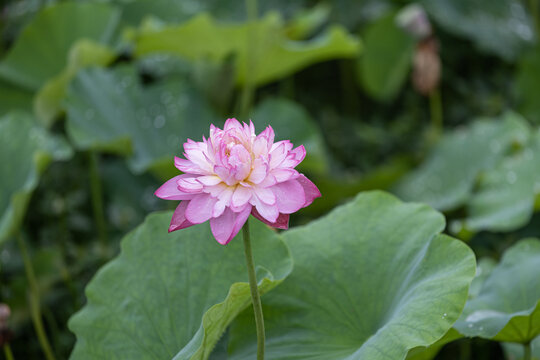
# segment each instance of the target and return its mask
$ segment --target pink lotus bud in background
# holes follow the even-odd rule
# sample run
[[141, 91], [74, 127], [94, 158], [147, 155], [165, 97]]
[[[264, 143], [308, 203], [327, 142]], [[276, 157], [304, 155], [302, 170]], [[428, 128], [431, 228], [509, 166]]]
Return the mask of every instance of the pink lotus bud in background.
[[311, 204], [314, 199], [321, 196], [317, 187], [294, 168], [304, 159], [306, 152], [303, 146], [293, 148], [293, 144], [288, 140], [274, 142], [274, 130], [269, 126], [260, 134], [256, 135], [253, 123], [243, 125], [235, 119], [227, 119], [223, 130], [211, 125], [209, 138], [199, 142], [188, 140], [184, 145], [184, 159], [175, 157], [175, 166], [184, 173], [169, 180], [156, 191], [154, 195], [167, 200], [181, 200], [172, 217], [169, 232], [192, 226], [209, 220], [213, 235], [219, 243], [225, 245], [237, 234], [247, 220], [250, 214], [268, 225], [282, 229], [288, 229], [289, 215]]

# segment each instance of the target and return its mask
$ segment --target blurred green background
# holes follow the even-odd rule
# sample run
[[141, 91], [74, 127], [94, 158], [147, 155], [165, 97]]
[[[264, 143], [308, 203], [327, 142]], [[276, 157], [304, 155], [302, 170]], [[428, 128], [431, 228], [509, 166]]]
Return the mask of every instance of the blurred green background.
[[[291, 218], [292, 227], [316, 219], [363, 190], [384, 189], [407, 201], [425, 202], [447, 215], [447, 233], [468, 242], [478, 256], [498, 260], [504, 250], [523, 237], [540, 235], [540, 168], [540, 89], [539, 0], [425, 0], [416, 2], [392, 0], [262, 1], [248, 14], [244, 1], [147, 0], [73, 1], [20, 0], [0, 2], [0, 302], [12, 307], [8, 326], [12, 336], [10, 344], [16, 359], [44, 358], [32, 320], [39, 316], [57, 359], [68, 358], [76, 338], [67, 328], [67, 319], [85, 304], [84, 287], [100, 266], [119, 252], [119, 240], [151, 212], [175, 205], [155, 198], [152, 191], [175, 173], [173, 155], [182, 156], [181, 144], [188, 138], [200, 140], [212, 122], [220, 127], [228, 116], [254, 122], [258, 132], [271, 123], [279, 139], [290, 139], [297, 145], [304, 144], [309, 154], [299, 168], [319, 186], [324, 197]], [[514, 359], [512, 349], [487, 340], [463, 339], [444, 346], [436, 359]]]

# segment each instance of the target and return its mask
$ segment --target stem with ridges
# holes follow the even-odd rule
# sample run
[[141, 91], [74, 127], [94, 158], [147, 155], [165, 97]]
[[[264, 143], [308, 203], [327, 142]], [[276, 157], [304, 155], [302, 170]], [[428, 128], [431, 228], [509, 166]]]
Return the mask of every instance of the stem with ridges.
[[105, 259], [107, 255], [107, 228], [104, 213], [103, 200], [103, 196], [100, 177], [99, 176], [99, 163], [98, 154], [92, 150], [89, 153], [89, 163], [91, 194], [93, 212], [100, 243], [100, 249], [103, 259]]
[[264, 360], [265, 340], [264, 318], [263, 315], [261, 302], [257, 284], [257, 281], [255, 272], [253, 256], [251, 247], [249, 225], [249, 221], [246, 221], [243, 227], [243, 233], [244, 247], [247, 267], [250, 287], [253, 306], [256, 326], [257, 334], [257, 360]]
[[524, 355], [523, 359], [526, 360], [532, 360], [532, 352], [531, 341], [527, 342], [529, 343], [523, 344], [524, 350]]
[[23, 259], [25, 270], [29, 285], [29, 294], [30, 310], [33, 323], [39, 342], [47, 360], [55, 360], [55, 356], [53, 354], [52, 348], [46, 334], [42, 319], [40, 304], [39, 289], [29, 254], [28, 253], [22, 234], [18, 233], [17, 239]]

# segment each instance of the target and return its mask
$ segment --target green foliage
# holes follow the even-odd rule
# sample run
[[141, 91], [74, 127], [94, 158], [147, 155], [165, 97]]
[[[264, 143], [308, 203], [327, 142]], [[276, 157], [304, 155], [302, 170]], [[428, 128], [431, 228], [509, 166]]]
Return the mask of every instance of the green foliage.
[[132, 170], [138, 173], [151, 169], [164, 174], [173, 172], [173, 155], [179, 153], [181, 144], [189, 137], [198, 139], [207, 132], [210, 124], [218, 119], [212, 112], [205, 100], [199, 96], [187, 82], [174, 80], [166, 81], [143, 88], [140, 84], [134, 69], [130, 67], [121, 67], [114, 70], [91, 68], [80, 71], [68, 90], [66, 104], [68, 120], [67, 132], [78, 149], [97, 149], [129, 155], [133, 152], [128, 162]]
[[[227, 56], [232, 54], [236, 56], [236, 67], [237, 81], [240, 85], [246, 82], [246, 75], [248, 71], [252, 71], [253, 82], [258, 86], [289, 75], [316, 62], [337, 58], [351, 58], [358, 54], [360, 47], [359, 40], [346, 33], [341, 27], [332, 27], [315, 39], [306, 42], [288, 40], [283, 31], [283, 20], [275, 14], [270, 14], [253, 24], [227, 25], [220, 24], [207, 14], [202, 14], [181, 25], [155, 29], [150, 25], [142, 29], [136, 40], [136, 55], [141, 56], [153, 52], [174, 54], [191, 61], [195, 61], [205, 58], [215, 61], [222, 61]], [[252, 69], [248, 69], [248, 58], [253, 58], [257, 66]], [[254, 48], [248, 49], [248, 34], [253, 37]]]
[[531, 44], [536, 36], [533, 23], [530, 15], [524, 7], [523, 3], [517, 0], [500, 0], [496, 1], [484, 0], [455, 0], [451, 1], [441, 0], [422, 0], [421, 3], [442, 28], [448, 31], [472, 40], [480, 49], [497, 55], [507, 60], [514, 60], [526, 46]]
[[[11, 344], [16, 359], [44, 358], [29, 314], [40, 304], [45, 330], [57, 359], [77, 358], [254, 359], [255, 336], [240, 237], [224, 248], [215, 243], [206, 224], [167, 235], [170, 212], [148, 213], [174, 206], [152, 195], [163, 180], [179, 174], [172, 160], [182, 154], [182, 142], [207, 135], [210, 122], [220, 127], [226, 118], [252, 119], [258, 132], [271, 124], [280, 140], [288, 139], [308, 152], [299, 168], [320, 188], [323, 197], [290, 218], [291, 229], [277, 234], [257, 222], [253, 223], [256, 258], [268, 332], [268, 359], [313, 359], [504, 360], [523, 360], [523, 344], [531, 340], [532, 358], [540, 360], [538, 259], [539, 239], [519, 240], [540, 234], [540, 114], [539, 0], [420, 0], [426, 10], [443, 70], [439, 86], [443, 124], [440, 138], [430, 136], [438, 126], [428, 99], [406, 84], [417, 42], [395, 25], [395, 14], [406, 2], [386, 0], [259, 1], [256, 20], [246, 21], [245, 1], [191, 0], [5, 0], [0, 7], [0, 299], [13, 309], [8, 325], [15, 335]], [[40, 295], [28, 302], [28, 285], [20, 250], [9, 238], [19, 232], [25, 237]], [[445, 217], [424, 205], [403, 203], [382, 192], [357, 194], [361, 191], [392, 188], [402, 200], [426, 203], [445, 213]], [[250, 108], [240, 115], [245, 87], [253, 86]], [[448, 222], [447, 231], [466, 241], [467, 245], [441, 233]], [[470, 287], [474, 264], [470, 248], [480, 260]], [[98, 235], [96, 224], [106, 224]]]
[[307, 153], [306, 158], [299, 166], [303, 171], [325, 173], [327, 170], [327, 161], [324, 149], [323, 137], [319, 130], [314, 124], [312, 118], [304, 108], [289, 100], [277, 98], [271, 98], [262, 102], [255, 108], [251, 117], [257, 129], [261, 131], [268, 125], [272, 126], [278, 139], [290, 139], [296, 146], [300, 144], [304, 145]]
[[374, 23], [365, 31], [364, 35], [365, 43], [364, 54], [359, 60], [358, 65], [359, 81], [369, 95], [373, 96], [375, 99], [388, 101], [395, 98], [406, 80], [410, 69], [416, 41], [396, 25], [395, 15], [393, 13], [380, 19]]
[[513, 144], [526, 138], [529, 131], [525, 120], [516, 114], [509, 112], [497, 119], [479, 119], [467, 128], [459, 129], [445, 135], [432, 151], [430, 155], [419, 168], [405, 177], [396, 187], [396, 193], [404, 199], [424, 202], [440, 210], [452, 210], [462, 205], [469, 199], [478, 175], [483, 171], [490, 169], [496, 165], [510, 149]]
[[518, 71], [516, 75], [516, 88], [520, 102], [520, 109], [522, 113], [537, 124], [540, 124], [540, 104], [537, 100], [537, 94], [540, 89], [538, 79], [540, 76], [540, 46], [536, 46], [532, 51], [524, 56], [519, 63]]
[[540, 334], [540, 279], [537, 272], [540, 267], [540, 240], [531, 238], [521, 241], [506, 251], [500, 263], [490, 273], [477, 296], [468, 301], [461, 317], [455, 324], [455, 328], [461, 333], [467, 336], [476, 336], [508, 342], [527, 343]]
[[[432, 344], [445, 334], [459, 316], [467, 298], [467, 290], [475, 272], [474, 256], [468, 247], [461, 242], [439, 233], [444, 227], [444, 218], [437, 212], [424, 205], [404, 204], [388, 194], [373, 192], [359, 195], [354, 201], [335, 210], [325, 217], [306, 226], [285, 232], [284, 237], [291, 250], [295, 264], [294, 271], [280, 286], [263, 298], [268, 343], [267, 359], [403, 359], [409, 349]], [[247, 310], [232, 327], [230, 343], [231, 359], [253, 359], [256, 348], [252, 330], [252, 314]]]
[[114, 58], [114, 52], [107, 47], [89, 40], [83, 39], [74, 43], [68, 55], [68, 62], [66, 68], [57, 76], [47, 81], [37, 94], [34, 104], [36, 113], [39, 119], [49, 126], [52, 123], [61, 111], [62, 108], [61, 103], [65, 97], [66, 93], [66, 89], [72, 79], [80, 69], [91, 66], [103, 66], [109, 64]]
[[0, 179], [0, 232], [0, 244], [16, 232], [22, 221], [31, 195], [38, 183], [40, 175], [52, 160], [64, 160], [71, 156], [71, 149], [62, 138], [50, 135], [42, 128], [36, 124], [32, 116], [21, 112], [14, 112], [6, 115], [0, 119], [0, 168], [2, 175]]
[[[234, 317], [251, 303], [241, 236], [237, 236], [227, 247], [218, 244], [212, 237], [208, 224], [200, 225], [178, 232], [167, 234], [172, 212], [149, 215], [143, 224], [123, 238], [121, 255], [101, 269], [87, 287], [88, 304], [70, 320], [70, 327], [77, 336], [78, 341], [72, 354], [71, 359], [93, 359], [97, 358], [120, 359], [172, 359], [207, 359], [216, 343]], [[255, 262], [257, 267], [260, 292], [265, 293], [280, 283], [291, 271], [292, 261], [287, 247], [276, 233], [254, 219], [252, 233]]]
[[502, 161], [498, 166], [484, 174], [480, 180], [475, 193], [470, 200], [467, 206], [468, 217], [464, 224], [466, 228], [475, 231], [486, 229], [497, 231], [507, 231], [519, 228], [527, 224], [531, 218], [535, 205], [535, 199], [540, 193], [540, 131], [537, 131], [521, 151]]
[[[0, 64], [0, 77], [5, 79], [23, 88], [34, 91], [38, 90], [48, 79], [59, 74], [67, 63], [66, 55], [71, 47], [77, 40], [84, 38], [103, 43], [110, 43], [119, 19], [119, 14], [117, 10], [106, 4], [92, 3], [78, 3], [66, 2], [49, 7], [40, 12], [24, 29], [14, 46]], [[46, 41], [42, 38], [46, 33]]]
[[32, 106], [32, 100], [33, 96], [32, 92], [16, 87], [4, 81], [0, 80], [0, 116], [4, 115], [11, 111], [21, 111], [30, 110]]

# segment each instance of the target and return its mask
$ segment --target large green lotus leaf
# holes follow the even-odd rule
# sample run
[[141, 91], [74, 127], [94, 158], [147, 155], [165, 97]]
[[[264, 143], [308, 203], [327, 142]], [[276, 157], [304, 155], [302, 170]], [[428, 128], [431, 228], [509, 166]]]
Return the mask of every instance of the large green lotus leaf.
[[[408, 354], [406, 360], [430, 360], [436, 357], [436, 356], [443, 346], [453, 341], [463, 338], [463, 335], [453, 328], [451, 328], [441, 339], [427, 347], [418, 347], [411, 350]], [[482, 286], [496, 264], [494, 260], [490, 258], [482, 258], [477, 263], [476, 272], [469, 288], [468, 295], [469, 299], [476, 297], [480, 292]]]
[[[143, 224], [123, 238], [121, 255], [101, 269], [87, 287], [86, 292], [88, 304], [70, 320], [69, 327], [77, 335], [77, 342], [70, 359], [206, 359], [229, 324], [239, 312], [251, 304], [251, 300], [244, 257], [242, 235], [237, 236], [228, 246], [219, 245], [213, 238], [208, 223], [167, 234], [172, 212], [151, 214]], [[260, 292], [265, 293], [281, 282], [292, 270], [292, 261], [288, 248], [276, 233], [258, 221], [252, 220], [252, 239]]]
[[529, 131], [526, 121], [515, 113], [507, 112], [499, 118], [493, 119], [481, 119], [474, 122], [469, 127], [458, 129], [444, 136], [421, 166], [400, 181], [395, 190], [402, 199], [425, 202], [440, 210], [451, 210], [457, 208], [467, 200], [471, 193], [477, 177], [481, 171], [492, 169], [508, 151], [514, 142], [525, 142]]
[[364, 49], [363, 56], [358, 59], [358, 69], [359, 81], [368, 94], [379, 100], [391, 100], [398, 94], [405, 82], [411, 66], [415, 44], [415, 40], [401, 29], [396, 26], [395, 20], [395, 16], [393, 13], [378, 20], [368, 27], [364, 35]]
[[536, 46], [535, 49], [521, 58], [518, 67], [516, 75], [516, 87], [517, 97], [519, 104], [519, 109], [527, 119], [531, 120], [537, 124], [540, 124], [540, 103], [538, 100], [537, 95], [540, 91], [540, 84], [538, 80], [540, 77], [540, 46]]
[[[523, 345], [519, 344], [511, 343], [503, 343], [503, 348], [507, 359], [512, 360], [524, 360], [524, 350]], [[540, 360], [540, 335], [531, 342], [531, 353], [532, 357], [531, 360]]]
[[482, 176], [476, 191], [467, 205], [468, 216], [463, 225], [469, 230], [476, 231], [480, 230], [503, 231], [510, 231], [520, 228], [529, 222], [534, 211], [536, 197], [540, 192], [540, 130], [531, 139], [531, 143], [519, 153], [505, 159], [495, 168]]
[[115, 53], [108, 47], [87, 39], [81, 39], [76, 42], [69, 51], [67, 66], [59, 75], [47, 81], [37, 94], [34, 103], [34, 109], [38, 118], [47, 125], [51, 125], [55, 118], [62, 111], [62, 101], [66, 94], [66, 90], [69, 83], [80, 69], [91, 66], [104, 66], [110, 63], [115, 57]]
[[480, 294], [483, 285], [485, 281], [489, 276], [497, 264], [497, 262], [491, 258], [485, 257], [477, 260], [477, 268], [475, 276], [473, 280], [469, 289], [469, 300], [476, 297]]
[[119, 17], [119, 12], [109, 5], [101, 3], [90, 3], [64, 2], [46, 8], [37, 15], [23, 30], [14, 46], [0, 64], [0, 77], [29, 90], [36, 91], [50, 78], [60, 73], [66, 65], [67, 53], [74, 42], [82, 38], [86, 38], [102, 43], [107, 43], [111, 38], [117, 25]]
[[8, 112], [18, 110], [23, 111], [32, 110], [32, 105], [33, 93], [27, 90], [21, 89], [8, 83], [4, 81], [0, 80], [0, 117], [8, 113]]
[[409, 351], [407, 355], [406, 360], [431, 360], [435, 358], [443, 346], [451, 342], [459, 339], [463, 337], [460, 333], [455, 330], [456, 329], [451, 328], [443, 337], [431, 345], [427, 347], [418, 347], [413, 349]]
[[448, 31], [472, 40], [479, 48], [508, 60], [512, 60], [518, 56], [523, 48], [532, 43], [535, 37], [533, 23], [522, 2], [518, 0], [499, 0], [495, 1], [487, 0], [422, 0], [421, 3], [439, 25]]
[[187, 1], [165, 0], [136, 0], [122, 4], [122, 21], [133, 26], [138, 26], [146, 17], [151, 16], [159, 19], [168, 23], [178, 23], [188, 19], [198, 11], [196, 2]]
[[[314, 63], [337, 58], [349, 58], [357, 55], [360, 48], [359, 40], [347, 34], [339, 25], [332, 27], [316, 38], [309, 41], [290, 41], [286, 36], [283, 23], [280, 17], [273, 13], [252, 24], [220, 24], [207, 14], [202, 14], [181, 25], [166, 27], [162, 29], [142, 29], [136, 39], [135, 55], [142, 56], [151, 53], [170, 53], [192, 61], [196, 61], [204, 58], [219, 62], [232, 54], [236, 54], [237, 81], [241, 84], [245, 83], [247, 70], [248, 58], [252, 57], [256, 64], [252, 70], [253, 83], [260, 85], [287, 76]], [[248, 40], [250, 36], [254, 36], [254, 45], [253, 49], [248, 49]]]
[[[473, 252], [463, 243], [440, 233], [445, 225], [444, 216], [425, 205], [403, 203], [391, 195], [381, 192], [369, 192], [358, 195], [354, 201], [338, 208], [322, 219], [284, 233], [285, 240], [291, 249], [295, 265], [294, 271], [280, 286], [263, 298], [267, 340], [267, 359], [291, 359], [346, 360], [361, 359], [404, 359], [409, 349], [430, 345], [445, 335], [460, 314], [467, 299], [467, 290], [475, 272], [475, 262]], [[256, 342], [251, 330], [251, 314], [246, 310], [232, 326], [229, 349], [233, 359], [254, 359]]]
[[520, 241], [505, 252], [501, 261], [492, 271], [484, 283], [480, 292], [477, 296], [468, 301], [461, 317], [454, 326], [460, 333], [471, 337], [475, 336], [500, 341], [522, 343], [530, 341], [540, 334], [540, 278], [538, 274], [540, 267], [540, 240], [531, 238]]
[[310, 172], [325, 172], [328, 166], [326, 158], [322, 134], [309, 114], [305, 109], [293, 101], [282, 98], [268, 98], [261, 103], [255, 108], [251, 118], [259, 132], [269, 125], [272, 126], [276, 134], [276, 140], [290, 139], [295, 146], [304, 145], [307, 153], [305, 160], [299, 166], [302, 170]]
[[134, 68], [126, 66], [113, 70], [90, 68], [80, 71], [69, 87], [66, 101], [68, 134], [78, 148], [83, 149], [92, 148], [128, 154], [133, 150], [133, 154], [128, 161], [132, 170], [139, 173], [149, 169], [164, 168], [174, 170], [172, 155], [181, 151], [181, 145], [187, 138], [200, 139], [208, 132], [209, 124], [217, 121], [207, 103], [184, 81], [173, 79], [142, 88]]
[[15, 232], [22, 221], [31, 195], [38, 183], [40, 175], [52, 160], [63, 160], [71, 156], [71, 149], [63, 139], [49, 134], [42, 128], [36, 124], [34, 120], [29, 114], [21, 112], [12, 112], [0, 118], [0, 171], [1, 175], [0, 180], [0, 244]]

